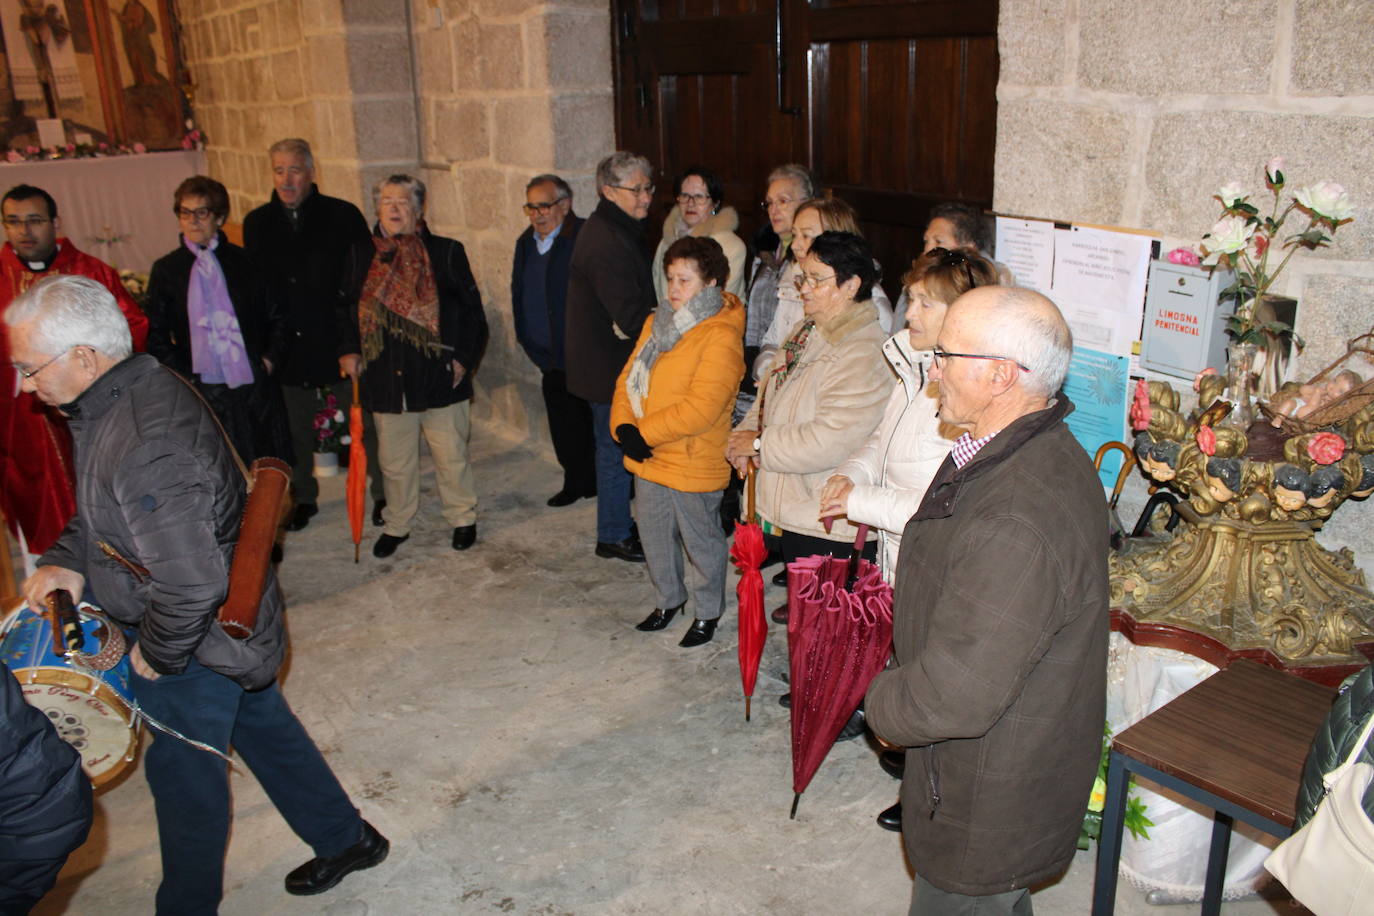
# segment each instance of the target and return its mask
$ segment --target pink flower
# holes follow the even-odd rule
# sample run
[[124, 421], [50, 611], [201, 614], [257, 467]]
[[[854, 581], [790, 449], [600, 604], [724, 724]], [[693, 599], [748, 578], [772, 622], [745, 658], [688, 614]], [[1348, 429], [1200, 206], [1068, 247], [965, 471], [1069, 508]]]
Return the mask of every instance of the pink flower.
[[76, 148], [74, 144], [67, 144], [65, 148], [66, 152], [71, 153], [75, 152]]
[[1129, 410], [1129, 416], [1133, 431], [1141, 431], [1148, 428], [1151, 418], [1151, 407], [1149, 399], [1147, 382], [1143, 379], [1138, 379], [1131, 406]]
[[140, 142], [135, 142], [132, 147], [135, 153], [142, 154], [147, 152], [145, 145]]
[[40, 151], [39, 147], [32, 145], [30, 145], [25, 148], [25, 153], [29, 155], [33, 155], [39, 153]]
[[1309, 441], [1306, 448], [1308, 454], [1317, 464], [1324, 465], [1334, 464], [1342, 458], [1347, 444], [1342, 437], [1334, 433], [1328, 432], [1321, 432], [1313, 436]]
[[193, 148], [194, 144], [193, 140], [188, 136], [184, 137], [181, 143], [181, 147], [184, 149], [189, 150]]
[[1167, 259], [1170, 263], [1195, 267], [1199, 266], [1201, 262], [1199, 256], [1189, 247], [1183, 246], [1173, 250], [1167, 255]]
[[1210, 457], [1214, 456], [1216, 451], [1216, 436], [1214, 430], [1210, 427], [1204, 426], [1199, 428], [1195, 436], [1196, 442], [1200, 451]]
[[1270, 238], [1260, 233], [1251, 237], [1249, 246], [1252, 252], [1252, 257], [1257, 260], [1263, 257], [1270, 244]]
[[10, 150], [7, 154], [7, 158], [9, 162], [20, 162], [24, 160], [24, 156], [17, 150]]
[[1209, 367], [1202, 370], [1196, 374], [1192, 387], [1194, 391], [1200, 393], [1201, 380], [1206, 376], [1219, 374], [1217, 369]]

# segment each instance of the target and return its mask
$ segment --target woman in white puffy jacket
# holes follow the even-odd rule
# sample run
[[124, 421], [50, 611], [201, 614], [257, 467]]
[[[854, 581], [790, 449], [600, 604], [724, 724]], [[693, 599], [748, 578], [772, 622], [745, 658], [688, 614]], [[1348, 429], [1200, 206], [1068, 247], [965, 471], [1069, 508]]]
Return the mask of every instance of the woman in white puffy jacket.
[[821, 491], [820, 517], [845, 516], [854, 524], [865, 523], [878, 530], [880, 541], [880, 568], [885, 581], [892, 582], [903, 529], [920, 504], [926, 489], [961, 431], [941, 423], [937, 415], [938, 382], [927, 380], [928, 365], [949, 304], [971, 288], [996, 284], [998, 271], [990, 261], [966, 251], [935, 248], [919, 256], [902, 280], [907, 293], [906, 327], [887, 340], [882, 349], [901, 382], [890, 395], [882, 420], [864, 444], [838, 466]]

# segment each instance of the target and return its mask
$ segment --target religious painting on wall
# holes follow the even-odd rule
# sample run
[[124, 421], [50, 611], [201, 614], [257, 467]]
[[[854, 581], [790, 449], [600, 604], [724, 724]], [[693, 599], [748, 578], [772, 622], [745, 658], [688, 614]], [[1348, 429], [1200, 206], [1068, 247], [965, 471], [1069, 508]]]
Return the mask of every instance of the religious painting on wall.
[[179, 59], [175, 17], [170, 0], [0, 0], [0, 155], [8, 150], [9, 158], [48, 158], [52, 155], [73, 155], [181, 148], [187, 139], [189, 106], [182, 84], [184, 72]]

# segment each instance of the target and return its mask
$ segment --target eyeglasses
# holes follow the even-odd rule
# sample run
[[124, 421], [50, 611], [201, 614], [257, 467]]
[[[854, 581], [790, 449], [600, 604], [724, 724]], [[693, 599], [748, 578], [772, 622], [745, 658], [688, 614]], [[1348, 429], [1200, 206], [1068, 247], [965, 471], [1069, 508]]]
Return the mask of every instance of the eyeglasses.
[[176, 211], [179, 218], [183, 220], [194, 220], [198, 222], [207, 220], [212, 214], [212, 210], [208, 207], [201, 207], [193, 209], [178, 207]]
[[611, 185], [612, 188], [626, 191], [636, 196], [652, 196], [655, 190], [655, 185], [651, 183], [634, 187], [630, 187], [617, 185]]
[[564, 197], [550, 202], [532, 203], [527, 203], [521, 206], [526, 214], [539, 213], [541, 216], [546, 214], [564, 200]]
[[45, 369], [80, 345], [75, 345], [65, 349], [36, 368], [31, 370], [25, 370], [16, 365], [15, 368], [25, 381], [32, 379]]
[[787, 198], [772, 199], [766, 198], [760, 205], [762, 210], [767, 211], [775, 207], [784, 207], [800, 201]]
[[794, 285], [799, 291], [808, 287], [818, 287], [827, 280], [834, 278], [837, 275], [833, 273], [829, 275], [819, 277], [804, 273], [794, 280]]
[[32, 229], [52, 222], [51, 218], [34, 215], [26, 217], [4, 217], [3, 222], [6, 227], [12, 229], [27, 228]]
[[1003, 356], [947, 352], [937, 346], [933, 350], [933, 363], [938, 366], [945, 360], [949, 358], [962, 358], [1011, 362], [1018, 367], [1021, 371], [1029, 373], [1030, 369], [1024, 365], [1008, 357]]
[[686, 205], [690, 203], [705, 203], [713, 200], [709, 194], [689, 194], [681, 193], [677, 195], [676, 199], [679, 204]]

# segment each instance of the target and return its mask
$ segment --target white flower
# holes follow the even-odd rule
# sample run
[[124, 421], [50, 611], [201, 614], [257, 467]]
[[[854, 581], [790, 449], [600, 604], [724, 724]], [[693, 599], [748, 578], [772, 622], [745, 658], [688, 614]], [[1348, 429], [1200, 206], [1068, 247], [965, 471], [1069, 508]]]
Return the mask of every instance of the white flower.
[[1230, 208], [1241, 201], [1248, 197], [1248, 193], [1242, 184], [1238, 182], [1230, 182], [1222, 187], [1217, 194], [1225, 207]]
[[1295, 196], [1299, 203], [1319, 216], [1325, 217], [1335, 222], [1339, 222], [1354, 217], [1354, 208], [1343, 186], [1329, 181], [1321, 181], [1316, 184], [1296, 191]]
[[343, 422], [345, 418], [344, 414], [341, 409], [335, 411], [334, 416], [334, 420], [337, 422]]
[[1216, 264], [1220, 255], [1233, 253], [1243, 249], [1254, 232], [1254, 226], [1246, 220], [1236, 216], [1228, 216], [1217, 222], [1203, 238], [1203, 245], [1207, 250], [1207, 254], [1202, 263], [1206, 265]]
[[1265, 174], [1270, 183], [1277, 185], [1282, 184], [1284, 180], [1283, 176], [1283, 172], [1286, 167], [1285, 157], [1277, 156], [1269, 160], [1265, 167]]

